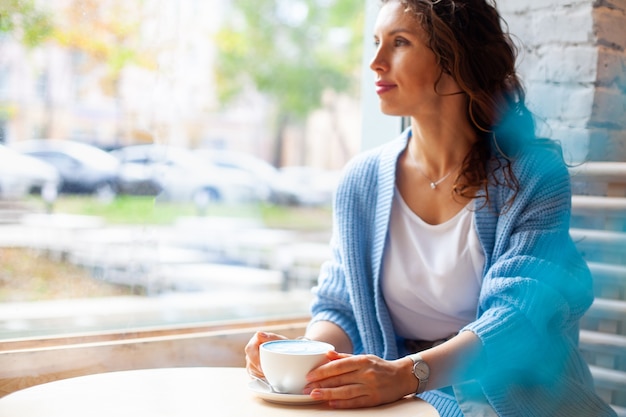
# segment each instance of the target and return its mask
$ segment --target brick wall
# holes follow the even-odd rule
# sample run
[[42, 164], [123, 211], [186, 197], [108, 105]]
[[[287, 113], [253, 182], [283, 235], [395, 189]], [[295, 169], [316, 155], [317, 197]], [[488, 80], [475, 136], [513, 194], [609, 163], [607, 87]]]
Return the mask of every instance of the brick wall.
[[626, 0], [499, 0], [498, 6], [520, 48], [519, 71], [527, 88], [529, 106], [546, 121], [542, 131], [547, 135], [562, 142], [569, 160], [577, 162], [587, 160], [604, 161], [626, 161]]

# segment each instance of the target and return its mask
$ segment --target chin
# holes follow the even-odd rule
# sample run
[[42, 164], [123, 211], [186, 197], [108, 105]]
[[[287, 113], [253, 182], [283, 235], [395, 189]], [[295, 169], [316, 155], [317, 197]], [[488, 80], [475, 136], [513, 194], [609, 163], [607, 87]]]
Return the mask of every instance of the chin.
[[407, 116], [408, 111], [404, 111], [396, 106], [394, 106], [384, 102], [385, 101], [380, 101], [379, 108], [380, 106], [380, 111], [384, 114], [388, 116]]
[[385, 115], [390, 116], [398, 116], [403, 117], [401, 116], [406, 116], [405, 112], [401, 112], [394, 109], [389, 108], [383, 105], [381, 105], [380, 108], [381, 112]]

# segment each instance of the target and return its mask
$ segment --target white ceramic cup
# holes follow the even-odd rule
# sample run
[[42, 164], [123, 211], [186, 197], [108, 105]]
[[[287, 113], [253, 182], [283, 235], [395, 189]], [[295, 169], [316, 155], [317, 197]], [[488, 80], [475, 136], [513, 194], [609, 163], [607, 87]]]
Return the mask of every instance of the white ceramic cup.
[[290, 394], [301, 394], [307, 383], [306, 376], [309, 371], [319, 366], [327, 361], [326, 356], [327, 352], [335, 349], [332, 345], [318, 341], [297, 339], [295, 340], [278, 340], [266, 342], [260, 345], [260, 364], [268, 382], [276, 392]]

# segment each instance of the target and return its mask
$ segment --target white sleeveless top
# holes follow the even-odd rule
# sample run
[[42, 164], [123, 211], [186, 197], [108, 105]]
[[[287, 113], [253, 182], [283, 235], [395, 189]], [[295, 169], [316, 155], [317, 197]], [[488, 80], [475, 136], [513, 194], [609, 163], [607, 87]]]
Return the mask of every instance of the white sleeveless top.
[[450, 336], [475, 319], [484, 263], [484, 254], [476, 232], [472, 210], [474, 204], [470, 203], [451, 219], [439, 225], [430, 225], [417, 216], [407, 205], [396, 188], [393, 200], [388, 234], [383, 261], [382, 287], [384, 298], [388, 307], [397, 333], [404, 338], [419, 340], [436, 340]]

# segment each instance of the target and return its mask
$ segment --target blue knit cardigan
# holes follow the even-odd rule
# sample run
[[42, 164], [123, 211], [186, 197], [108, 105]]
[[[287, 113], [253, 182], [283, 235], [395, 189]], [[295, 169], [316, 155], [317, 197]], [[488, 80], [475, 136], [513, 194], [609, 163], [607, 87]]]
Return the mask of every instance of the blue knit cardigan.
[[[613, 416], [613, 411], [595, 394], [589, 369], [578, 351], [579, 320], [593, 301], [590, 272], [569, 236], [571, 192], [568, 172], [560, 154], [546, 147], [531, 144], [513, 163], [512, 167], [520, 185], [518, 194], [511, 204], [512, 190], [502, 184], [501, 170], [495, 170], [501, 181], [488, 187], [490, 203], [486, 205], [479, 200], [474, 214], [477, 232], [485, 254], [485, 264], [475, 320], [460, 331], [473, 331], [483, 344], [487, 365], [475, 380], [453, 387], [459, 404], [465, 411], [464, 402], [479, 395], [499, 416]], [[332, 240], [333, 259], [322, 266], [312, 306], [312, 322], [329, 321], [341, 327], [351, 339], [355, 354], [368, 353], [387, 359], [394, 359], [406, 354], [402, 342], [396, 334], [381, 289], [381, 267], [388, 231], [398, 157], [406, 146], [409, 134], [408, 129], [396, 140], [357, 156], [347, 166], [335, 196]], [[424, 397], [435, 405], [444, 417], [450, 404], [426, 393]]]

